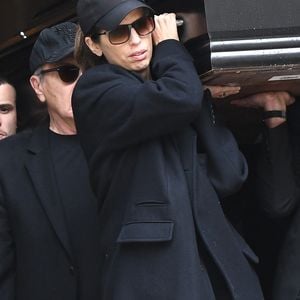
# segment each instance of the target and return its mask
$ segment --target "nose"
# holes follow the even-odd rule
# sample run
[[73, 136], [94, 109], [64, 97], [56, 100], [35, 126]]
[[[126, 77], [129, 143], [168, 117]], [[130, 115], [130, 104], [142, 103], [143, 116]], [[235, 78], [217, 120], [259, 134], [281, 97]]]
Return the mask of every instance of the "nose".
[[141, 40], [141, 38], [135, 29], [132, 26], [130, 34], [130, 44], [139, 44]]

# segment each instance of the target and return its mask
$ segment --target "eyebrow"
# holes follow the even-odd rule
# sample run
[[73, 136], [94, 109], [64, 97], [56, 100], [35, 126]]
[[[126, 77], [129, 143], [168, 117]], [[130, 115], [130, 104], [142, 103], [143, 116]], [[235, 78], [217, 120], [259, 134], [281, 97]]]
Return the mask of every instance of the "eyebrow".
[[15, 108], [16, 106], [14, 104], [10, 103], [0, 103], [0, 108]]

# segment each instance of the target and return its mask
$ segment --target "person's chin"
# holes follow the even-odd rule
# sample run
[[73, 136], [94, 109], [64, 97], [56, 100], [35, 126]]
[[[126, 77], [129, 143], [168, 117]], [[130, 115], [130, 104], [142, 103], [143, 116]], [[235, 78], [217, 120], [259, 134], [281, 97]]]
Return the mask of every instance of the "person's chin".
[[146, 58], [145, 60], [142, 60], [134, 63], [133, 66], [133, 70], [139, 72], [139, 71], [143, 71], [148, 68], [149, 68], [149, 62]]

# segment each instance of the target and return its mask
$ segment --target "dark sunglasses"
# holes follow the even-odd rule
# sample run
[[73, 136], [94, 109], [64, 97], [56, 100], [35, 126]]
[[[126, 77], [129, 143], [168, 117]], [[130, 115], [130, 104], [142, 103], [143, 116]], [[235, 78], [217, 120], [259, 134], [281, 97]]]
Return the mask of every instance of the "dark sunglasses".
[[77, 66], [73, 65], [65, 65], [57, 67], [43, 70], [41, 70], [40, 73], [38, 73], [42, 75], [51, 72], [58, 72], [60, 78], [63, 82], [67, 83], [71, 83], [75, 82], [78, 78], [80, 73], [80, 69]]
[[128, 24], [120, 25], [114, 29], [110, 31], [98, 33], [95, 34], [96, 36], [108, 34], [108, 37], [111, 44], [116, 45], [122, 44], [128, 41], [130, 37], [131, 33], [131, 29], [134, 28], [136, 32], [137, 32], [139, 36], [145, 36], [153, 32], [155, 28], [155, 23], [153, 17], [154, 16], [145, 16], [140, 18], [131, 24]]

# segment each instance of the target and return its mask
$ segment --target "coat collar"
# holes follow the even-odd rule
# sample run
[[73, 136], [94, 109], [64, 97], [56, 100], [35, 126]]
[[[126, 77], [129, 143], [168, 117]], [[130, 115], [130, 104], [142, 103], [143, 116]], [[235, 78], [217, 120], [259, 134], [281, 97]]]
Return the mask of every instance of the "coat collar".
[[64, 212], [57, 188], [56, 180], [50, 154], [49, 143], [49, 130], [47, 126], [41, 126], [34, 130], [27, 149], [28, 153], [26, 163], [26, 167], [34, 187], [49, 220], [57, 236], [68, 255], [72, 258], [72, 254], [70, 245], [70, 241], [65, 222]]

